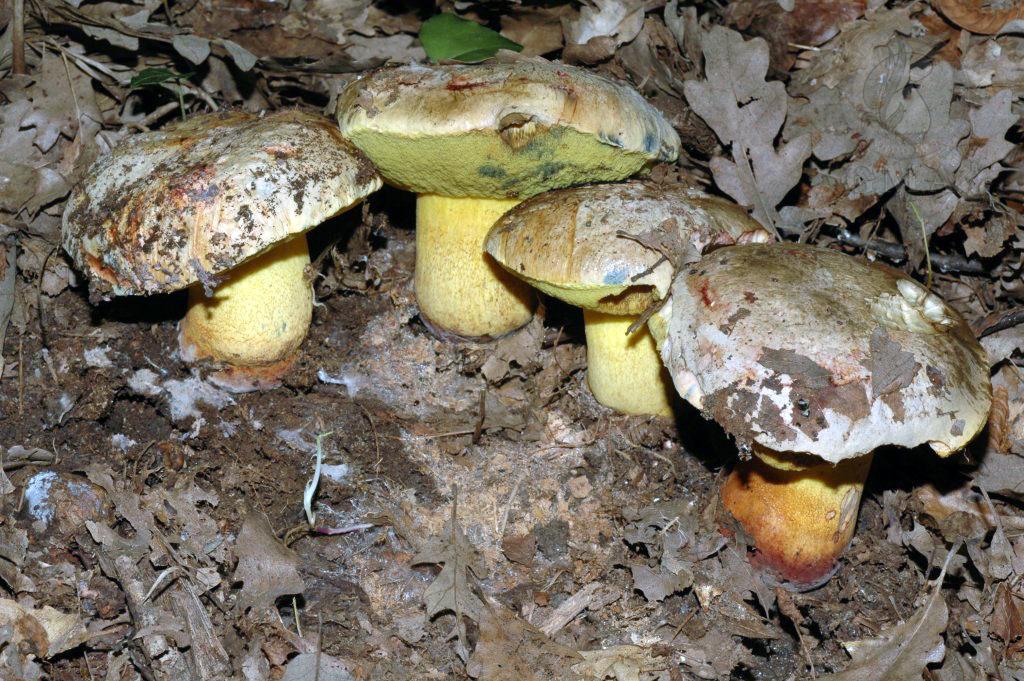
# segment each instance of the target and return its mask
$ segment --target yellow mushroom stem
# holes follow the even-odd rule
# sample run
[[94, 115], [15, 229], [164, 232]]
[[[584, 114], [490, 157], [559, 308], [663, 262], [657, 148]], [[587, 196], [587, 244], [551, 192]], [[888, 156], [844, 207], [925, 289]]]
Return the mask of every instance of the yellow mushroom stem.
[[513, 199], [454, 198], [425, 194], [417, 197], [415, 283], [416, 296], [423, 320], [437, 332], [469, 339], [488, 339], [503, 336], [528, 323], [532, 317], [536, 298], [529, 286], [501, 268], [483, 249], [486, 235], [496, 220], [520, 201]]
[[833, 464], [811, 456], [774, 452], [755, 447], [754, 457], [735, 466], [720, 493], [725, 507], [741, 525], [757, 550], [752, 562], [766, 569], [778, 579], [797, 589], [813, 588], [827, 581], [833, 574], [839, 558], [854, 534], [860, 500], [872, 458], [870, 454]]
[[207, 297], [201, 284], [193, 284], [189, 290], [189, 309], [180, 324], [181, 344], [186, 358], [212, 358], [239, 370], [251, 369], [255, 372], [289, 359], [299, 347], [308, 331], [312, 315], [313, 291], [304, 271], [310, 260], [306, 239], [301, 234], [223, 274], [224, 282], [216, 287], [213, 296]]
[[631, 414], [672, 416], [672, 404], [675, 395], [670, 377], [662, 362], [653, 338], [646, 326], [627, 336], [627, 330], [637, 318], [631, 315], [615, 315], [583, 309], [587, 347], [588, 381], [591, 391], [599, 403], [624, 413]]

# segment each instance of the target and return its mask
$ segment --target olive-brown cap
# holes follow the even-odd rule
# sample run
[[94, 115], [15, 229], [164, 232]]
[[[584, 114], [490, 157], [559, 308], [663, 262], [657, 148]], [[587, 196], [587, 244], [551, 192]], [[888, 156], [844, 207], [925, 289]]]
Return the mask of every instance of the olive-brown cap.
[[[485, 250], [502, 266], [540, 290], [576, 306], [612, 314], [639, 314], [653, 301], [667, 294], [674, 271], [674, 263], [690, 254], [696, 259], [707, 247], [745, 241], [765, 241], [769, 234], [739, 206], [682, 185], [660, 185], [642, 180], [614, 184], [598, 184], [547, 192], [517, 205], [496, 222], [485, 241]], [[673, 254], [671, 262], [652, 246], [660, 244], [668, 249], [690, 252]]]
[[525, 198], [549, 189], [591, 182], [623, 180], [657, 161], [674, 161], [678, 154], [680, 139], [668, 121], [632, 88], [579, 68], [537, 59], [519, 59], [475, 65], [408, 66], [380, 69], [352, 82], [339, 96], [336, 112], [342, 133], [368, 154], [388, 182], [412, 192], [455, 197], [494, 198]]
[[680, 392], [743, 444], [757, 443], [772, 450], [811, 454], [834, 463], [874, 451], [883, 444], [911, 447], [927, 443], [942, 456], [963, 447], [985, 424], [992, 398], [986, 354], [961, 316], [904, 273], [823, 248], [794, 244], [761, 244], [730, 247], [713, 252], [682, 274], [673, 285], [668, 335], [660, 350]]
[[369, 160], [342, 137], [329, 119], [290, 109], [263, 116], [238, 111], [201, 115], [159, 131], [130, 136], [96, 162], [69, 199], [63, 218], [63, 245], [79, 268], [93, 276], [98, 291], [120, 295], [142, 295], [179, 289], [232, 268], [344, 210], [379, 188], [382, 182]]

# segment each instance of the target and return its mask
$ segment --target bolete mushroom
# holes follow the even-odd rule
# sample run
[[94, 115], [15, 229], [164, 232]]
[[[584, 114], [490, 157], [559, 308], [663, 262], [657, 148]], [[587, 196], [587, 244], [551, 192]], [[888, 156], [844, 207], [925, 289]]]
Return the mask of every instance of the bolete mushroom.
[[417, 193], [415, 288], [422, 319], [440, 336], [483, 339], [505, 335], [531, 320], [535, 300], [528, 287], [500, 270], [482, 251], [483, 239], [496, 219], [521, 200], [553, 188], [628, 178], [656, 162], [676, 159], [680, 140], [668, 121], [633, 89], [581, 69], [540, 60], [518, 60], [477, 65], [408, 66], [378, 70], [353, 82], [341, 93], [336, 111], [342, 133], [371, 158], [389, 184]]
[[992, 397], [986, 355], [963, 319], [937, 296], [901, 272], [823, 248], [793, 244], [739, 245], [713, 252], [681, 274], [672, 286], [666, 336], [660, 350], [679, 392], [725, 429], [752, 458], [737, 465], [722, 489], [722, 500], [756, 547], [752, 559], [779, 582], [794, 589], [813, 588], [830, 578], [854, 532], [859, 502], [874, 450], [885, 445], [912, 447], [927, 443], [941, 457], [962, 448], [985, 425]]
[[239, 112], [200, 115], [160, 131], [128, 136], [111, 153], [99, 159], [71, 195], [63, 217], [63, 245], [79, 268], [90, 275], [95, 295], [151, 295], [189, 287], [189, 308], [179, 327], [182, 354], [185, 359], [209, 358], [227, 366], [212, 378], [223, 387], [240, 391], [265, 388], [278, 384], [307, 333], [312, 313], [313, 292], [305, 270], [310, 261], [304, 232], [347, 209], [381, 186], [381, 180], [368, 160], [342, 137], [330, 120], [290, 109], [263, 116]]
[[583, 309], [587, 348], [588, 384], [598, 402], [624, 413], [671, 415], [674, 390], [645, 324], [631, 334], [627, 332], [641, 313], [668, 292], [677, 263], [695, 259], [710, 246], [769, 239], [768, 234], [738, 206], [681, 185], [659, 185], [639, 180], [616, 184], [598, 184], [549, 192], [527, 199], [496, 221], [485, 242], [486, 251], [510, 272], [545, 293]]

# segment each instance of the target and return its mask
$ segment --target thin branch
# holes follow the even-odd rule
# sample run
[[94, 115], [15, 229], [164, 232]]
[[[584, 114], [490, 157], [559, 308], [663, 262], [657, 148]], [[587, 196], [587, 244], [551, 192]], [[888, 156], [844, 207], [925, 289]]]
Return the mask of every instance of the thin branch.
[[24, 0], [14, 0], [13, 4], [12, 27], [12, 66], [11, 75], [27, 75], [25, 57], [24, 20]]
[[[823, 228], [822, 232], [841, 243], [870, 251], [894, 263], [902, 263], [907, 261], [908, 255], [906, 248], [902, 245], [894, 242], [874, 238], [866, 239], [845, 228], [839, 229], [831, 229]], [[931, 252], [930, 257], [933, 267], [938, 271], [944, 273], [956, 273], [977, 276], [991, 276], [991, 271], [980, 261], [968, 259], [963, 256]], [[795, 236], [800, 234], [799, 230], [782, 226], [782, 232], [789, 236]]]

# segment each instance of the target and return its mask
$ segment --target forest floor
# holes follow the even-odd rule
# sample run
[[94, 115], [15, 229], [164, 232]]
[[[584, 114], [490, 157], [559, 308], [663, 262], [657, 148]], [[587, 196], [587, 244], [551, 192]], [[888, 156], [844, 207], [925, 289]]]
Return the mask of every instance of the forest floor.
[[[686, 158], [653, 171], [657, 182], [683, 179], [731, 193], [719, 172], [731, 148], [767, 143], [782, 166], [800, 156], [793, 182], [755, 173], [748, 190], [775, 197], [768, 219], [783, 234], [887, 261], [925, 278], [986, 337], [996, 389], [991, 427], [967, 450], [942, 461], [923, 449], [878, 451], [866, 488], [856, 534], [833, 580], [802, 594], [771, 587], [751, 568], [717, 492], [737, 453], [720, 429], [683, 404], [674, 419], [621, 416], [595, 402], [587, 387], [582, 323], [578, 311], [548, 299], [531, 325], [492, 344], [451, 343], [434, 338], [418, 317], [413, 290], [412, 198], [389, 187], [309, 234], [318, 304], [299, 362], [279, 389], [231, 395], [207, 381], [209, 367], [181, 362], [176, 339], [185, 293], [90, 303], [86, 283], [58, 248], [60, 217], [68, 190], [94, 159], [125, 135], [215, 108], [301, 108], [321, 112], [352, 74], [390, 60], [425, 59], [415, 35], [428, 12], [382, 3], [169, 2], [72, 4], [48, 0], [26, 5], [27, 75], [11, 74], [13, 14], [0, 7], [0, 120], [0, 240], [0, 679], [485, 679], [760, 679], [940, 679], [944, 681], [1024, 678], [1024, 382], [1019, 374], [1021, 229], [1020, 116], [1022, 37], [974, 34], [925, 5], [797, 4], [790, 13], [773, 3], [747, 1], [697, 9], [615, 0], [591, 6], [460, 4], [459, 10], [541, 55], [572, 60], [640, 85], [681, 131]], [[920, 115], [910, 91], [930, 93], [923, 132], [909, 124], [898, 131], [911, 156], [848, 150], [832, 156], [790, 123], [741, 138], [698, 116], [728, 103], [687, 104], [683, 80], [729, 76], [707, 40], [715, 23], [767, 38], [768, 80], [790, 88], [789, 119], [835, 129], [845, 104], [808, 85], [808, 72], [832, 80], [833, 95], [858, 77], [863, 96], [885, 53], [912, 58], [901, 76], [907, 117]], [[896, 181], [869, 193], [860, 181], [884, 156]], [[860, 121], [877, 148], [894, 143], [897, 125]], [[913, 229], [926, 230], [932, 261], [905, 216], [921, 195], [929, 208]], [[320, 458], [322, 474], [307, 517], [303, 498]], [[957, 155], [936, 177], [924, 175], [942, 153]], [[143, 89], [128, 82], [146, 70], [157, 84]], [[573, 43], [582, 26], [607, 39]]]

